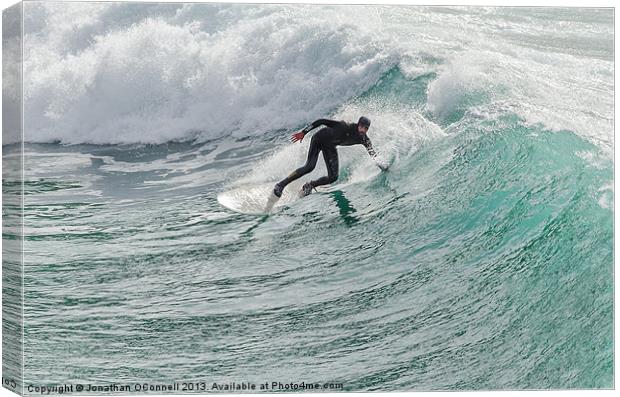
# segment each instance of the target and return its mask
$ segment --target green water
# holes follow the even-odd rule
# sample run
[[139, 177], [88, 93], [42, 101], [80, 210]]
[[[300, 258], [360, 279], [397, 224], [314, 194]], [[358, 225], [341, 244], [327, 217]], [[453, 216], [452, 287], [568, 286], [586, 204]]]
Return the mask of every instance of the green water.
[[[145, 183], [164, 179], [157, 170], [131, 170], [174, 154], [197, 156], [203, 147], [116, 147], [29, 145], [25, 164], [60, 164], [67, 172], [61, 176], [41, 166], [44, 176], [30, 178], [25, 185], [25, 343], [27, 379], [39, 383], [106, 381], [113, 378], [115, 382], [274, 380], [342, 382], [345, 390], [405, 390], [609, 388], [613, 382], [612, 295], [613, 232], [610, 191], [600, 189], [612, 179], [611, 163], [602, 157], [596, 167], [581, 153], [598, 153], [597, 148], [570, 132], [551, 132], [523, 125], [517, 117], [509, 116], [497, 120], [468, 123], [459, 133], [421, 147], [413, 157], [396, 160], [390, 172], [332, 192], [313, 195], [266, 218], [237, 214], [220, 207], [215, 197], [227, 178], [204, 178], [196, 188]], [[145, 161], [126, 158], [128, 170], [105, 170], [95, 158], [123, 158], [128, 150], [155, 156]], [[217, 174], [229, 160], [225, 155], [200, 167], [200, 172]], [[255, 160], [252, 149], [234, 162], [241, 171]]]

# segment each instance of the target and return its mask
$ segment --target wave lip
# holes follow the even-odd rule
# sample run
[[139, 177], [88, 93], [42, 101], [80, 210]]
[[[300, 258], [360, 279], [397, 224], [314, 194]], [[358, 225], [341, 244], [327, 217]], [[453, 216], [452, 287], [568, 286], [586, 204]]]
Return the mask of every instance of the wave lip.
[[[266, 7], [263, 13], [248, 21], [242, 17], [247, 10], [241, 8], [239, 20], [215, 32], [204, 31], [199, 19], [178, 24], [176, 17], [148, 16], [128, 26], [114, 26], [108, 31], [94, 31], [87, 46], [77, 38], [74, 52], [57, 47], [56, 36], [67, 37], [64, 24], [56, 30], [26, 34], [25, 72], [27, 77], [25, 91], [25, 109], [28, 120], [29, 141], [39, 142], [60, 141], [64, 143], [160, 143], [171, 140], [212, 139], [225, 135], [247, 136], [299, 125], [318, 114], [323, 114], [371, 86], [393, 61], [372, 38], [359, 32], [354, 25], [344, 23], [335, 29], [326, 24], [327, 10], [322, 10], [307, 19], [302, 7], [292, 14], [287, 7]], [[48, 21], [55, 20], [65, 14], [61, 6], [46, 5]], [[40, 40], [39, 33], [47, 33], [49, 40]], [[77, 35], [86, 35], [83, 28]]]
[[[600, 11], [558, 9], [554, 12], [508, 9], [350, 6], [161, 4], [155, 5], [81, 3], [28, 3], [25, 7], [24, 98], [27, 141], [34, 142], [117, 144], [198, 140], [204, 141], [230, 135], [241, 139], [270, 131], [295, 128], [313, 119], [336, 113], [374, 86], [396, 65], [409, 80], [425, 75], [437, 76], [428, 87], [426, 110], [446, 127], [468, 112], [482, 115], [515, 112], [531, 124], [541, 123], [552, 130], [571, 130], [609, 149], [613, 146], [613, 59], [606, 56], [613, 53], [613, 20]], [[588, 43], [597, 48], [594, 52], [586, 51]]]

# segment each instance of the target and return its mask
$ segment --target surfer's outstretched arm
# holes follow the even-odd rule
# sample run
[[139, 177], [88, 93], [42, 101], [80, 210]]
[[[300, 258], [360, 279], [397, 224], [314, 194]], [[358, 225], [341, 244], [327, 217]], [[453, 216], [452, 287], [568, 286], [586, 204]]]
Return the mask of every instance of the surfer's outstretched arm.
[[389, 167], [388, 166], [388, 165], [378, 160], [376, 151], [373, 146], [368, 136], [364, 136], [362, 143], [365, 147], [370, 156], [372, 157], [375, 162], [376, 165], [383, 171], [387, 171]]
[[337, 127], [342, 124], [342, 122], [328, 119], [319, 119], [306, 126], [302, 131], [307, 132], [308, 132], [322, 125], [333, 128]]
[[344, 123], [342, 121], [338, 121], [327, 119], [319, 119], [309, 124], [301, 130], [293, 135], [291, 139], [292, 142], [302, 141], [306, 134], [312, 130], [322, 125], [332, 128], [338, 127]]

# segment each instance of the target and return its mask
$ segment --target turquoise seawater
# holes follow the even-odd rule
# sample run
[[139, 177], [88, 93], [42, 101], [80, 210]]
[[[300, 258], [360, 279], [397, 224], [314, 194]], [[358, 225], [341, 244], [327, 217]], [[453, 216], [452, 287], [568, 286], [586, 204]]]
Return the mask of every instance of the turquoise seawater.
[[[207, 85], [246, 120], [267, 117], [274, 124], [250, 134], [226, 112], [221, 117], [238, 128], [231, 131], [188, 128], [190, 134], [148, 142], [151, 102], [106, 136], [96, 108], [110, 80], [114, 91], [122, 84], [104, 77], [90, 92], [90, 119], [99, 123], [67, 126], [77, 120], [70, 103], [54, 108], [58, 115], [45, 129], [38, 118], [30, 124], [32, 140], [25, 144], [24, 221], [25, 384], [118, 384], [186, 382], [224, 382], [337, 383], [348, 391], [613, 388], [613, 128], [608, 104], [613, 101], [613, 23], [611, 10], [412, 8], [408, 16], [389, 7], [374, 9], [386, 28], [381, 33], [397, 42], [415, 41], [427, 47], [406, 61], [389, 52], [377, 62], [361, 59], [346, 39], [350, 25], [322, 27], [328, 33], [309, 43], [297, 33], [283, 38], [327, 62], [336, 51], [340, 56], [326, 83], [340, 82], [323, 96], [299, 96], [317, 114], [301, 114], [294, 104], [277, 112], [256, 92], [249, 103], [221, 89], [217, 75]], [[318, 117], [354, 120], [362, 113], [374, 120], [368, 135], [391, 165], [389, 172], [379, 171], [361, 146], [341, 148], [340, 178], [334, 187], [282, 205], [269, 215], [241, 215], [222, 206], [217, 198], [231, 191], [274, 183], [304, 162], [309, 139], [295, 145], [288, 143], [289, 134]], [[229, 24], [199, 28], [208, 40], [236, 27], [253, 39], [233, 12], [239, 9], [283, 35], [291, 25], [278, 7], [219, 8]], [[122, 21], [113, 27], [129, 36], [165, 19], [137, 23], [148, 16], [169, 14], [162, 9], [115, 9], [100, 17]], [[294, 86], [287, 64], [303, 79], [292, 49], [288, 54], [274, 53], [273, 70]], [[463, 23], [470, 33], [448, 42], [435, 35], [447, 21]], [[559, 60], [597, 65], [582, 75], [561, 75]], [[437, 29], [425, 36], [419, 31], [397, 30], [416, 20]], [[343, 75], [370, 76], [362, 85], [352, 85], [335, 72], [340, 67]], [[4, 178], [5, 197], [17, 194], [22, 186]], [[254, 77], [232, 84], [271, 84], [257, 71]], [[47, 100], [48, 91], [31, 96], [32, 110]], [[14, 208], [5, 203], [4, 222], [16, 222]], [[115, 31], [97, 39], [92, 57]], [[325, 173], [321, 158], [310, 179]], [[9, 143], [3, 147], [6, 157], [20, 148]], [[384, 42], [372, 42], [378, 49], [373, 60], [385, 51]], [[293, 97], [280, 98], [268, 91], [276, 103], [288, 103]], [[490, 64], [480, 64], [480, 53], [493, 57]], [[567, 25], [574, 36], [558, 38]], [[528, 25], [544, 29], [526, 35]], [[292, 194], [307, 177], [288, 189]]]

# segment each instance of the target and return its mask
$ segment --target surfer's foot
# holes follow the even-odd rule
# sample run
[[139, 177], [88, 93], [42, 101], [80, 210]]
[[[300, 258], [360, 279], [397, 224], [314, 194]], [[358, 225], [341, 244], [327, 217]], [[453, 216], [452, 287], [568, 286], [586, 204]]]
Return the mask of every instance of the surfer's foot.
[[273, 191], [274, 195], [279, 198], [280, 197], [281, 197], [284, 187], [278, 184], [276, 184]]
[[301, 197], [306, 196], [310, 194], [313, 188], [311, 182], [308, 182], [304, 184], [301, 190]]

